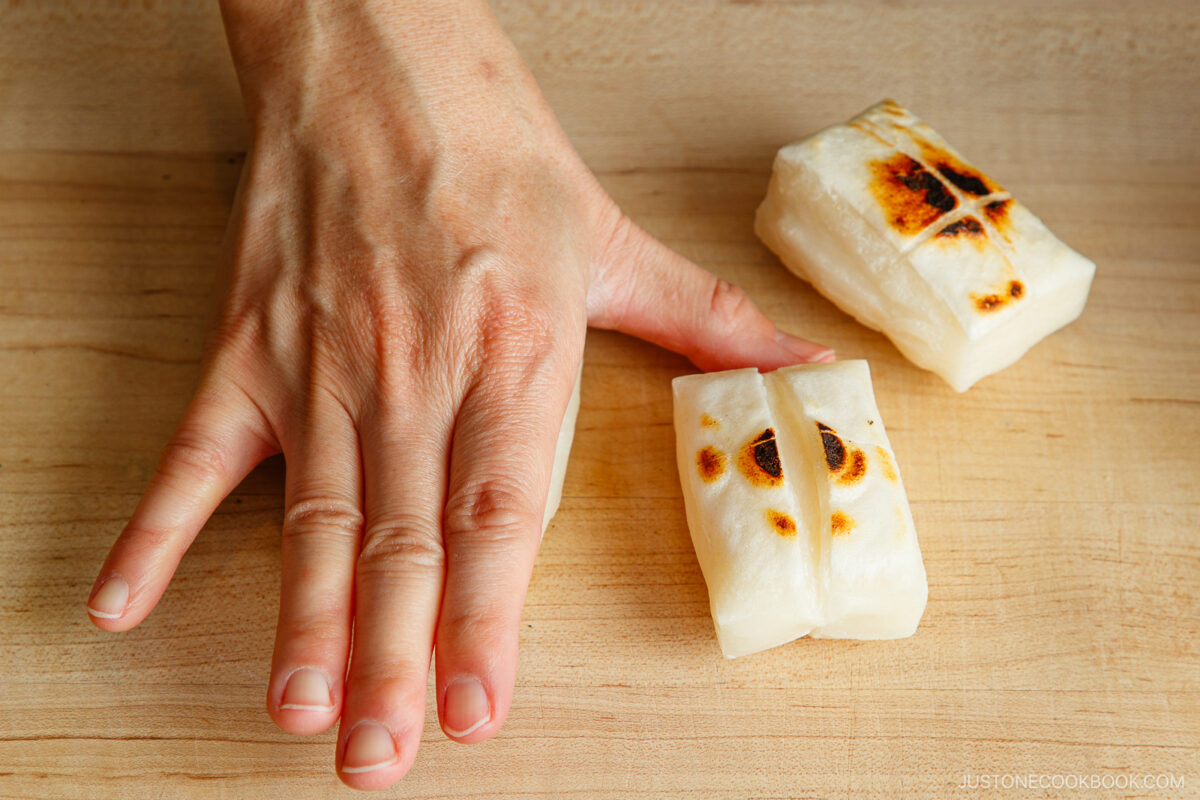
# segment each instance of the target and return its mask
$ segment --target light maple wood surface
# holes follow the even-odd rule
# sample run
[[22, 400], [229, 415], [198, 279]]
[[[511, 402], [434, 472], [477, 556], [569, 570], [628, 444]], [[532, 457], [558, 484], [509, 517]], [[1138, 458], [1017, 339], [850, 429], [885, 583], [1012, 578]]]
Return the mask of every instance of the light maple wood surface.
[[[781, 326], [872, 362], [878, 401], [907, 484], [929, 577], [929, 607], [913, 639], [874, 643], [804, 640], [735, 662], [721, 659], [684, 517], [674, 461], [670, 378], [692, 370], [684, 359], [616, 333], [589, 334], [581, 409], [562, 507], [541, 548], [525, 610], [515, 704], [503, 732], [484, 745], [458, 746], [440, 734], [432, 704], [416, 766], [389, 796], [431, 798], [1200, 797], [1200, 17], [1194, 2], [509, 2], [496, 7], [581, 154], [632, 217], [680, 251], [745, 288]], [[195, 383], [218, 250], [247, 138], [215, 3], [10, 1], [0, 8], [0, 798], [349, 798], [332, 771], [333, 733], [303, 739], [276, 730], [263, 708], [275, 619], [284, 463], [267, 461], [222, 506], [187, 556], [159, 608], [134, 632], [106, 635], [88, 623], [83, 605], [100, 560], [132, 510]], [[775, 149], [889, 95], [914, 109], [1099, 267], [1083, 318], [1040, 344], [1016, 365], [959, 396], [786, 272], [750, 229]], [[1172, 788], [957, 790], [966, 775], [1172, 776]]]

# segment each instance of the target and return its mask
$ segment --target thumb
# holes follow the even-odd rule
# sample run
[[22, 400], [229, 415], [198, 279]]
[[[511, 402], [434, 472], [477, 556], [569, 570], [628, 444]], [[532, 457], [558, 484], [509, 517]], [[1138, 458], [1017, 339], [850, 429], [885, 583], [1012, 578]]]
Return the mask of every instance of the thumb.
[[588, 294], [589, 325], [599, 328], [620, 330], [686, 356], [697, 366], [707, 371], [755, 366], [765, 370], [803, 362], [830, 361], [834, 359], [833, 349], [781, 332], [754, 304], [742, 289], [713, 275], [659, 242], [623, 215], [616, 231], [597, 260], [597, 269]]

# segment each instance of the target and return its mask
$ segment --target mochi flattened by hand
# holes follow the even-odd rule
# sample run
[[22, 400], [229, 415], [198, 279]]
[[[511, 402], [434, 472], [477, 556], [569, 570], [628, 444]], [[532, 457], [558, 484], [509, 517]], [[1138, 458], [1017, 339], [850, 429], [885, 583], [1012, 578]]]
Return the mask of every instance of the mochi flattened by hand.
[[582, 368], [582, 361], [565, 411], [556, 442], [556, 447], [543, 521], [542, 534], [543, 538], [551, 520], [558, 510], [561, 500], [563, 486], [573, 440], [580, 403]]
[[909, 360], [942, 376], [955, 390], [964, 391], [981, 378], [1012, 364], [1041, 339], [1077, 318], [1085, 305], [1096, 265], [1059, 241], [1042, 222], [1001, 187], [969, 163], [934, 130], [892, 101], [884, 101], [844, 124], [833, 126], [778, 151], [768, 192], [756, 215], [755, 230], [787, 267], [864, 324], [885, 333]]
[[709, 591], [710, 605], [722, 651], [730, 658], [773, 647], [804, 635], [865, 639], [897, 638], [912, 635], [923, 612], [927, 593], [925, 572], [899, 472], [874, 400], [866, 361], [788, 367], [763, 375], [752, 369], [680, 377], [673, 382], [678, 462], [689, 529]]

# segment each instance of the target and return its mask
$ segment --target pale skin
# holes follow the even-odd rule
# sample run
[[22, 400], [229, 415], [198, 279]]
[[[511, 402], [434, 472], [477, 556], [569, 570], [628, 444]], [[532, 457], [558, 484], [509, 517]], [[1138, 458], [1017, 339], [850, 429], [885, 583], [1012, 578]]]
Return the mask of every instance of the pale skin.
[[743, 293], [670, 250], [632, 223], [610, 199], [568, 142], [527, 69], [483, 0], [326, 0], [222, 0], [222, 12], [253, 136], [226, 237], [224, 298], [195, 395], [162, 457], [149, 487], [101, 568], [87, 605], [90, 617], [102, 630], [124, 631], [142, 622], [160, 599], [184, 553], [217, 506], [260, 461], [279, 452], [286, 458], [280, 613], [266, 705], [285, 731], [311, 736], [340, 721], [334, 766], [347, 786], [382, 789], [400, 779], [413, 763], [424, 722], [427, 672], [434, 659], [438, 716], [445, 735], [464, 744], [486, 740], [501, 728], [513, 697], [521, 610], [539, 542], [556, 438], [580, 363], [587, 326], [619, 330], [681, 353], [702, 369], [763, 368], [833, 358], [828, 348], [782, 333]]

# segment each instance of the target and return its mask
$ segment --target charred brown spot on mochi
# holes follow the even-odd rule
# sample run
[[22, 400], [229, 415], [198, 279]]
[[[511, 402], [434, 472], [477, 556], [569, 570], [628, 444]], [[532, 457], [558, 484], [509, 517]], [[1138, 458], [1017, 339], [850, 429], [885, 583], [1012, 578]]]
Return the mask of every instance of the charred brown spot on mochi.
[[983, 209], [984, 214], [987, 218], [996, 228], [1002, 232], [1010, 224], [1009, 211], [1013, 202], [1011, 198], [998, 200], [986, 204]]
[[718, 420], [706, 413], [701, 415], [700, 420], [701, 425], [706, 428], [719, 428], [720, 424]]
[[831, 527], [833, 537], [847, 535], [853, 530], [855, 523], [853, 518], [841, 511], [835, 511], [831, 516]]
[[898, 153], [890, 158], [872, 162], [870, 166], [873, 176], [871, 189], [887, 216], [890, 225], [903, 235], [914, 235], [923, 230], [943, 215], [957, 207], [957, 200], [941, 181], [914, 159], [902, 153]]
[[1024, 296], [1025, 288], [1021, 281], [1013, 280], [1008, 282], [1004, 291], [985, 295], [972, 294], [971, 297], [977, 310], [984, 313], [995, 311]]
[[992, 312], [1005, 305], [1006, 299], [998, 294], [991, 294], [983, 295], [973, 294], [971, 297], [977, 310], [984, 313]]
[[820, 422], [816, 422], [822, 439], [826, 462], [829, 469], [834, 472], [840, 472], [845, 464], [846, 458], [846, 450], [842, 441], [830, 427]]
[[743, 447], [739, 455], [738, 468], [752, 485], [762, 487], [775, 487], [783, 484], [782, 467], [777, 447], [774, 428], [768, 428]]
[[993, 193], [983, 174], [959, 164], [954, 164], [944, 161], [935, 164], [935, 168], [943, 177], [957, 188], [965, 193], [978, 197]]
[[982, 197], [999, 191], [999, 187], [995, 185], [981, 172], [967, 165], [946, 150], [921, 137], [915, 137], [918, 141], [922, 156], [946, 180], [962, 192], [975, 197]]
[[725, 471], [727, 459], [725, 453], [712, 446], [706, 446], [697, 453], [697, 465], [700, 476], [705, 482], [712, 482], [718, 479]]
[[857, 448], [851, 448], [843, 468], [838, 474], [838, 483], [842, 485], [853, 485], [863, 478], [867, 470], [867, 459], [865, 453]]
[[885, 448], [878, 446], [876, 448], [876, 454], [881, 466], [882, 472], [886, 479], [893, 482], [898, 480], [898, 474], [889, 454]]
[[862, 479], [867, 470], [868, 462], [864, 451], [852, 446], [848, 447], [832, 428], [818, 421], [817, 425], [822, 441], [827, 466], [842, 485], [852, 485]]
[[937, 238], [987, 238], [982, 224], [978, 219], [969, 216], [945, 226], [936, 234]]
[[778, 511], [771, 509], [767, 509], [767, 515], [768, 519], [775, 532], [784, 537], [791, 537], [797, 535], [797, 528], [794, 519], [789, 515], [783, 512]]

